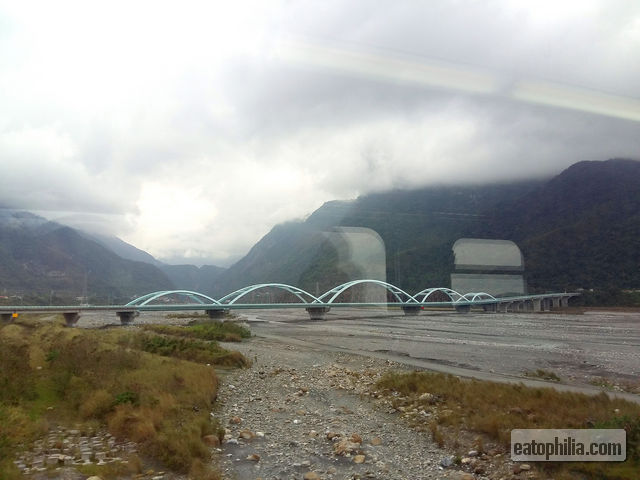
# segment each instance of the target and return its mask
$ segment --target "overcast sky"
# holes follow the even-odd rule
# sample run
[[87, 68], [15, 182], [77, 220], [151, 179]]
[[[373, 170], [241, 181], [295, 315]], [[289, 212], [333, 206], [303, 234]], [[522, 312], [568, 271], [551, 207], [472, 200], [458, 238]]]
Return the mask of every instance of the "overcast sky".
[[276, 223], [306, 216], [327, 200], [353, 198], [366, 192], [439, 183], [490, 181], [551, 175], [578, 161], [621, 157], [640, 159], [640, 3], [636, 0], [565, 0], [295, 1], [63, 1], [0, 1], [0, 206], [25, 209], [91, 229], [112, 233], [162, 259], [225, 265], [240, 257]]

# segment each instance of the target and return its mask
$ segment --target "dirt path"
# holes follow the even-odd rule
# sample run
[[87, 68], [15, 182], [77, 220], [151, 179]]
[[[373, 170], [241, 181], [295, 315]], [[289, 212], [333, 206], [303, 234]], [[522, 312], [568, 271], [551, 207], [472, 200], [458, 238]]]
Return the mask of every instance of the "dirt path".
[[453, 469], [442, 469], [441, 460], [448, 455], [434, 444], [428, 434], [412, 431], [383, 403], [371, 400], [366, 392], [384, 370], [400, 366], [388, 361], [285, 344], [274, 340], [255, 337], [245, 343], [228, 346], [241, 351], [255, 362], [251, 369], [226, 374], [219, 394], [220, 418], [226, 419], [227, 437], [221, 449], [222, 469], [226, 479], [292, 479], [315, 478], [338, 479], [369, 478], [402, 479], [477, 478]]

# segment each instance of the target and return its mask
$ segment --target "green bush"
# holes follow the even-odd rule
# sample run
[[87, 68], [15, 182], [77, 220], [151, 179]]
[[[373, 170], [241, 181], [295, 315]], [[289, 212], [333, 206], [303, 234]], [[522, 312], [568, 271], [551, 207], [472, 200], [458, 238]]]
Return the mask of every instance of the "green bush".
[[139, 396], [136, 392], [126, 391], [116, 395], [115, 400], [113, 403], [114, 406], [122, 404], [129, 403], [135, 406], [139, 405], [140, 401]]

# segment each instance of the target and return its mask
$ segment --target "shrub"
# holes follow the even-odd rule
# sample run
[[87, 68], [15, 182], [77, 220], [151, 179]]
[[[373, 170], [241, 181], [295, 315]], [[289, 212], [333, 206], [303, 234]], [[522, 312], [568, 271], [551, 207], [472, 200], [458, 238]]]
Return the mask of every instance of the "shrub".
[[113, 398], [104, 388], [91, 392], [85, 401], [80, 406], [79, 411], [82, 418], [86, 419], [90, 418], [101, 419], [113, 408]]
[[29, 350], [27, 344], [13, 339], [0, 337], [0, 400], [10, 404], [16, 404], [25, 399], [32, 399], [36, 396], [33, 374], [29, 365]]
[[139, 396], [136, 392], [126, 391], [116, 395], [113, 405], [118, 405], [122, 404], [129, 403], [135, 406], [139, 405], [140, 399], [139, 401]]

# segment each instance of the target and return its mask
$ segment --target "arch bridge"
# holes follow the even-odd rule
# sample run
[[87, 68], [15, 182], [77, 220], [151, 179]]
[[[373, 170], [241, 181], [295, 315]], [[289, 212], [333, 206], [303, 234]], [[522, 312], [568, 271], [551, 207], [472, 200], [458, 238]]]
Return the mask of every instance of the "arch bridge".
[[[56, 312], [63, 314], [68, 325], [74, 326], [83, 311], [111, 311], [117, 314], [122, 324], [130, 324], [137, 315], [146, 311], [169, 311], [204, 310], [211, 318], [219, 318], [231, 310], [246, 309], [264, 309], [305, 308], [311, 319], [321, 320], [331, 308], [350, 307], [354, 308], [377, 307], [388, 307], [399, 308], [407, 315], [418, 315], [423, 309], [432, 307], [451, 308], [463, 313], [477, 307], [488, 312], [503, 312], [544, 311], [568, 306], [569, 298], [580, 295], [579, 293], [557, 293], [496, 297], [484, 292], [461, 293], [446, 287], [426, 288], [412, 295], [390, 283], [373, 279], [360, 279], [347, 282], [332, 288], [318, 297], [296, 286], [279, 283], [264, 283], [247, 286], [216, 299], [199, 292], [187, 290], [166, 290], [149, 293], [136, 298], [125, 305], [41, 306], [0, 306], [0, 317], [4, 323], [10, 321], [20, 313], [33, 313]], [[388, 301], [342, 301], [341, 296], [358, 285], [379, 287], [384, 289]], [[288, 302], [271, 302], [271, 294], [266, 294], [267, 303], [245, 303], [244, 300], [255, 298], [261, 290], [284, 292], [295, 301]], [[433, 300], [436, 295], [449, 300]]]

